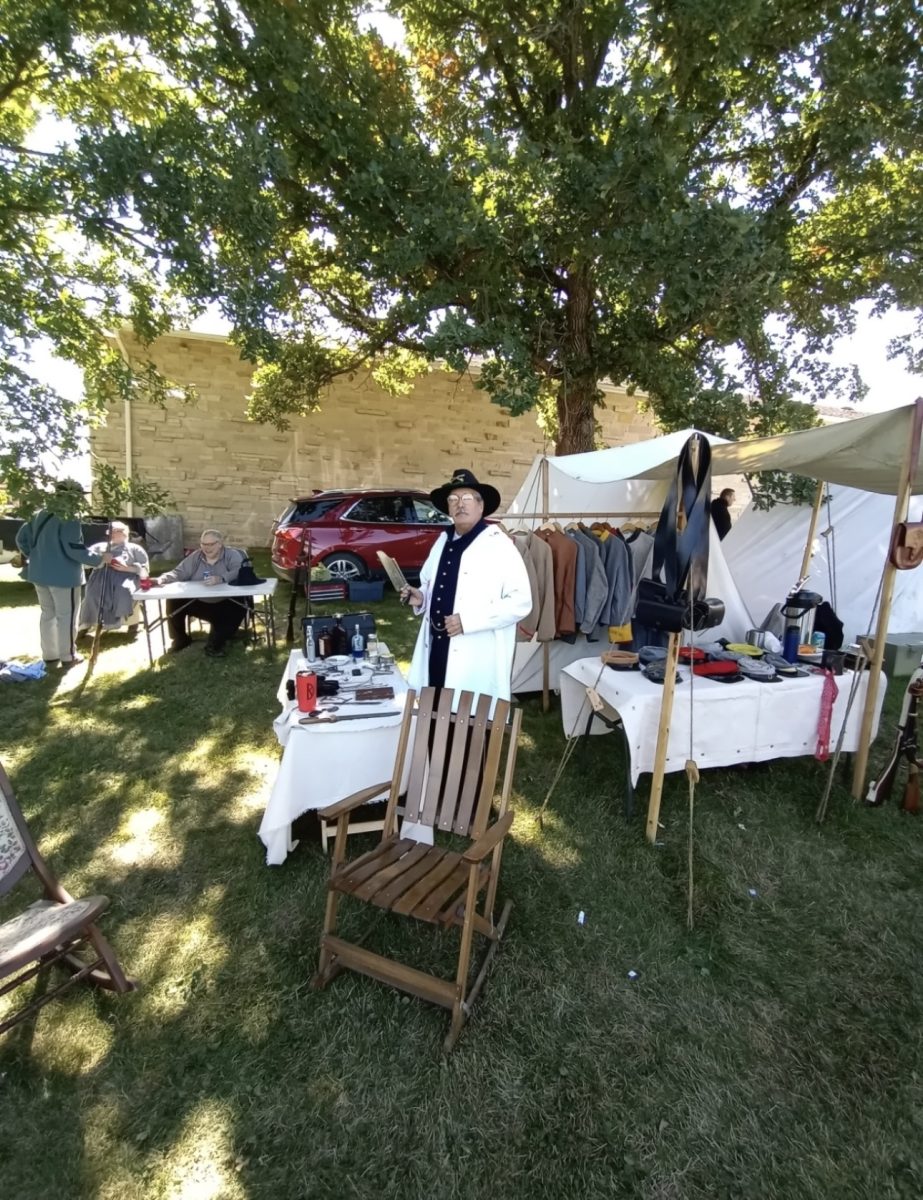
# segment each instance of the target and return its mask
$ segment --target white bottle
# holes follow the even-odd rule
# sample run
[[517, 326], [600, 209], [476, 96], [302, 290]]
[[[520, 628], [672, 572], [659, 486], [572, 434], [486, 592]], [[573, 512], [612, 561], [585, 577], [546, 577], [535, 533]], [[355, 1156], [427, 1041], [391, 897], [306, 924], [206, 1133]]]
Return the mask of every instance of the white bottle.
[[312, 626], [308, 625], [306, 629], [305, 638], [305, 656], [307, 663], [314, 664], [317, 660], [316, 646]]

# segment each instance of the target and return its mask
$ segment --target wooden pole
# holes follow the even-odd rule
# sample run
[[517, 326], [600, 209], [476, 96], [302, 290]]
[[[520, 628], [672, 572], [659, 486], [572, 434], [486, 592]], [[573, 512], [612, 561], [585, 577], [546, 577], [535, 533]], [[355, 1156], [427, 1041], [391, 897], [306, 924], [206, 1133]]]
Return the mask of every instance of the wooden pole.
[[646, 833], [647, 840], [652, 843], [656, 840], [668, 745], [675, 689], [675, 683], [681, 637], [680, 633], [670, 633], [665, 667], [664, 689], [661, 706], [656, 749], [647, 818]]
[[[871, 740], [871, 734], [895, 582], [896, 569], [888, 559], [884, 568], [879, 612], [872, 657], [869, 668], [869, 678], [857, 752], [855, 757], [852, 784], [852, 795], [857, 801], [863, 797]], [[908, 450], [901, 472], [895, 504], [892, 527], [906, 519], [920, 452], [921, 432], [923, 428], [923, 398], [917, 398], [912, 414]]]
[[799, 577], [799, 581], [807, 577], [814, 551], [813, 546], [820, 509], [822, 505], [826, 486], [824, 481], [818, 480], [806, 541]]

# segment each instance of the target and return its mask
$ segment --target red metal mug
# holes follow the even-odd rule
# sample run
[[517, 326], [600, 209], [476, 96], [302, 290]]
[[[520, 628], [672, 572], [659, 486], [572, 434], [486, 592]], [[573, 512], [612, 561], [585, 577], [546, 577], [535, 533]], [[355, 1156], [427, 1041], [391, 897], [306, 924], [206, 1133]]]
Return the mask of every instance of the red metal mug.
[[312, 712], [316, 709], [317, 695], [317, 677], [312, 671], [297, 671], [295, 678], [295, 687], [297, 707], [301, 712]]

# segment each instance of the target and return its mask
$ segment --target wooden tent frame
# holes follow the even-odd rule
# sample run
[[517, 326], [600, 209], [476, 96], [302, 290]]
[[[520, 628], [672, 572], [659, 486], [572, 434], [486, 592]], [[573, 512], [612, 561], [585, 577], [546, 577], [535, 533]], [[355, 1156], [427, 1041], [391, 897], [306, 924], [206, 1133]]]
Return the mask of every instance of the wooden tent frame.
[[[857, 751], [855, 756], [851, 789], [852, 797], [862, 799], [867, 771], [879, 682], [896, 578], [896, 569], [888, 558], [883, 569], [881, 594], [867, 689]], [[675, 688], [675, 674], [681, 635], [670, 634], [646, 829], [647, 840], [652, 843], [656, 840]], [[907, 451], [901, 466], [895, 493], [892, 530], [907, 518], [923, 431], [923, 396], [913, 403], [909, 416]], [[549, 513], [548, 456], [543, 456], [541, 464], [542, 512], [504, 514], [511, 519], [541, 518], [544, 522], [554, 517], [593, 518], [628, 516], [657, 518], [660, 513]], [[827, 481], [817, 476], [808, 475], [818, 481], [802, 560], [801, 577], [806, 575], [813, 553], [813, 542]], [[546, 642], [543, 647], [543, 712], [549, 709], [549, 650]]]

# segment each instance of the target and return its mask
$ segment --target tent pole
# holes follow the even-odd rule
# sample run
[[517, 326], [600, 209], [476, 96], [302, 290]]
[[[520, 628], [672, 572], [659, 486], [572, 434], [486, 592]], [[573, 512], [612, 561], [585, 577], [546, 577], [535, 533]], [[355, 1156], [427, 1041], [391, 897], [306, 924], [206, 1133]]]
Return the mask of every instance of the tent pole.
[[[871, 734], [895, 583], [896, 569], [889, 558], [884, 567], [879, 613], [874, 642], [872, 659], [869, 665], [869, 678], [857, 752], [855, 757], [852, 784], [852, 797], [857, 800], [862, 799], [871, 741]], [[918, 398], [914, 403], [907, 456], [902, 468], [895, 504], [892, 528], [906, 519], [920, 452], [921, 432], [923, 428], [923, 398]]]
[[671, 721], [680, 641], [680, 633], [670, 633], [669, 638], [656, 748], [647, 818], [646, 833], [647, 840], [652, 844], [656, 841]]
[[825, 492], [826, 485], [824, 481], [818, 480], [813, 505], [799, 577], [799, 581], [805, 579], [807, 576], [813, 554], [813, 546], [819, 515]]
[[[550, 645], [546, 640], [542, 648], [543, 661], [542, 680], [542, 712], [547, 713], [550, 708], [549, 683], [550, 669]], [[550, 494], [548, 460], [546, 455], [542, 458], [541, 471], [542, 522], [549, 520]]]

